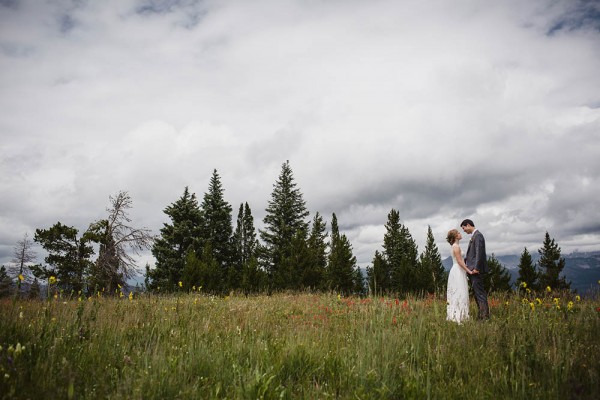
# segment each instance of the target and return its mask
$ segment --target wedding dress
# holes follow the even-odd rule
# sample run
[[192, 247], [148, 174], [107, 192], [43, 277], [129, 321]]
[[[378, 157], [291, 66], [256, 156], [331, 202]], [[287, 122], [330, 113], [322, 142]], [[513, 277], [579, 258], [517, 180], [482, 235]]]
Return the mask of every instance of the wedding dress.
[[[448, 320], [460, 323], [469, 318], [469, 292], [466, 271], [459, 266], [453, 250], [450, 256], [452, 256], [453, 264], [449, 273], [447, 288], [447, 320]], [[451, 247], [458, 246], [460, 255], [462, 258], [462, 253], [459, 246], [455, 243]]]

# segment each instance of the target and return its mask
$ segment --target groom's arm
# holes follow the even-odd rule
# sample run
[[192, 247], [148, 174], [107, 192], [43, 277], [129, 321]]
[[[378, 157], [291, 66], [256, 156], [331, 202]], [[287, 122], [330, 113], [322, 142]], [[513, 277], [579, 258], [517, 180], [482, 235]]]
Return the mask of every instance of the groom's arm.
[[475, 249], [475, 260], [474, 269], [480, 272], [483, 268], [483, 264], [485, 261], [485, 240], [482, 234], [480, 233], [475, 235], [473, 244]]

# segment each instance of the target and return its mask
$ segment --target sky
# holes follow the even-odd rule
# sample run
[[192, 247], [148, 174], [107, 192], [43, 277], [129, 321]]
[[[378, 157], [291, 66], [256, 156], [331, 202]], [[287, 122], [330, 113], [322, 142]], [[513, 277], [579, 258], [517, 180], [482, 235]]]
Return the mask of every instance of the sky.
[[[422, 252], [430, 225], [442, 258], [450, 255], [445, 233], [470, 217], [486, 238], [488, 255], [520, 254], [525, 247], [537, 254], [547, 231], [565, 253], [600, 249], [600, 2], [577, 0], [433, 1], [349, 0], [0, 0], [0, 264], [9, 263], [17, 242], [59, 222], [83, 231], [94, 221], [106, 217], [109, 197], [126, 190], [134, 202], [129, 214], [135, 227], [151, 229], [155, 235], [169, 220], [163, 210], [182, 196], [186, 186], [201, 199], [216, 168], [227, 200], [232, 205], [234, 225], [240, 203], [248, 202], [258, 228], [262, 228], [267, 205], [283, 164], [288, 160], [312, 218], [318, 211], [328, 222], [335, 212], [341, 232], [349, 238], [360, 266], [368, 265], [382, 245], [388, 213], [395, 208]], [[149, 250], [139, 256], [140, 267], [155, 262]], [[36, 247], [40, 263], [45, 252]]]

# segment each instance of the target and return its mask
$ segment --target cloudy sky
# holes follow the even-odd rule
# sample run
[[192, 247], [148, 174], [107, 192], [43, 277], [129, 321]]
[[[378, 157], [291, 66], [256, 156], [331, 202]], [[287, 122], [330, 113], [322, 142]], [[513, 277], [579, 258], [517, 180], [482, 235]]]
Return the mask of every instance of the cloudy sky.
[[[472, 218], [486, 237], [488, 250], [498, 255], [520, 254], [524, 246], [536, 253], [547, 230], [565, 252], [600, 250], [600, 5], [596, 1], [555, 0], [457, 1], [325, 0], [0, 0], [0, 263], [10, 262], [16, 241], [59, 222], [82, 229], [105, 215], [110, 196], [124, 189], [133, 198], [133, 225], [158, 231], [168, 219], [162, 210], [181, 196], [186, 185], [201, 198], [214, 168], [218, 171], [235, 219], [240, 202], [249, 202], [258, 228], [283, 163], [288, 159], [312, 217], [317, 210], [329, 221], [335, 211], [342, 231], [349, 237], [360, 265], [370, 264], [375, 250], [381, 247], [388, 212], [396, 208], [422, 251], [428, 226], [432, 227], [442, 257], [450, 255], [444, 236], [464, 218]], [[154, 262], [149, 252], [141, 257], [141, 262]]]

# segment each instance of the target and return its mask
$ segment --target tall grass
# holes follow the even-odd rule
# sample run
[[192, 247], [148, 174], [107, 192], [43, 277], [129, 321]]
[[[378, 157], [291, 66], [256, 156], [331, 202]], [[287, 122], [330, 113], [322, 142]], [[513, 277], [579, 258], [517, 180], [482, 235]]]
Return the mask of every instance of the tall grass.
[[[140, 296], [132, 299], [100, 298], [77, 300], [53, 299], [47, 302], [4, 301], [0, 308], [0, 395], [4, 398], [64, 398], [71, 399], [126, 398], [130, 399], [203, 398], [253, 399], [306, 398], [389, 399], [408, 398], [600, 398], [600, 310], [598, 301], [569, 298], [522, 299], [516, 295], [491, 299], [492, 319], [486, 322], [468, 321], [461, 325], [445, 321], [446, 307], [444, 299], [344, 298], [336, 295], [286, 294], [253, 297], [233, 296], [222, 298], [194, 293], [169, 296]], [[476, 315], [476, 307], [472, 303], [470, 315]]]

